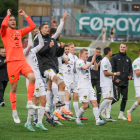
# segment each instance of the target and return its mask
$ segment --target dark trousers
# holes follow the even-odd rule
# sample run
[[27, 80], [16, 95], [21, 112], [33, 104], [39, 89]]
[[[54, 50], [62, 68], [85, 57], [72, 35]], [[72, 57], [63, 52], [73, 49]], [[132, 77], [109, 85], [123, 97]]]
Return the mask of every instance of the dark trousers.
[[94, 89], [94, 85], [96, 87], [97, 95], [97, 103], [100, 104], [101, 96], [101, 90], [100, 83], [100, 79], [91, 79], [92, 86]]
[[0, 81], [0, 102], [3, 102], [4, 101], [3, 96], [4, 98], [4, 92], [7, 85], [8, 81]]
[[120, 93], [122, 95], [122, 99], [120, 107], [120, 111], [123, 111], [124, 112], [127, 100], [128, 96], [128, 86], [118, 86], [114, 85], [113, 87], [114, 93], [114, 98], [112, 102], [112, 104], [113, 104], [118, 101], [119, 101], [120, 97]]

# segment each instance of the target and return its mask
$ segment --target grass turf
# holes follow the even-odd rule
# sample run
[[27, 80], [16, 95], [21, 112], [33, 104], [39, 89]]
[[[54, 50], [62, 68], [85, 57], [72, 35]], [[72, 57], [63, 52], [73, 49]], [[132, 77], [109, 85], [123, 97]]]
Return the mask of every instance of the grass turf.
[[[9, 95], [10, 87], [9, 83], [6, 89], [4, 98], [6, 106], [4, 107], [0, 107], [0, 140], [41, 140], [39, 139], [46, 140], [97, 140], [95, 139], [102, 140], [128, 140], [139, 139], [140, 130], [139, 117], [140, 113], [139, 112], [139, 108], [138, 108], [133, 112], [132, 117], [132, 122], [125, 121], [117, 119], [119, 112], [120, 105], [120, 101], [116, 103], [112, 106], [111, 116], [112, 118], [117, 120], [117, 122], [108, 122], [106, 125], [102, 126], [95, 126], [95, 122], [91, 105], [89, 109], [87, 109], [83, 116], [88, 118], [87, 122], [82, 120], [83, 126], [79, 126], [74, 122], [76, 121], [60, 121], [65, 125], [63, 126], [54, 126], [56, 127], [51, 126], [45, 122], [45, 118], [44, 116], [43, 122], [45, 127], [48, 128], [48, 131], [43, 131], [34, 127], [36, 131], [37, 132], [29, 132], [24, 126], [25, 121], [26, 123], [27, 113], [26, 105], [27, 101], [27, 92], [25, 84], [25, 79], [24, 77], [20, 77], [20, 79], [18, 83], [17, 94], [17, 108], [18, 114], [21, 120], [21, 123], [19, 124], [14, 123], [12, 116], [12, 112], [10, 104]], [[135, 95], [135, 93], [133, 85], [133, 81], [130, 81], [129, 88], [129, 94], [125, 112], [124, 113], [125, 117], [126, 116], [126, 112], [132, 105], [136, 100]], [[72, 106], [72, 112], [74, 112], [73, 105]], [[79, 106], [81, 107], [81, 103]], [[75, 112], [74, 115], [75, 117]]]

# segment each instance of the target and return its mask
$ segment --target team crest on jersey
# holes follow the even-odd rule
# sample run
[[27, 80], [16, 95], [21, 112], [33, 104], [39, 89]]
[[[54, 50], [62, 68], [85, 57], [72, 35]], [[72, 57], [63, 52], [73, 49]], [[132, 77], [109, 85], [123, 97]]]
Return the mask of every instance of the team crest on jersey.
[[13, 74], [11, 77], [11, 79], [14, 79], [15, 78]]
[[12, 34], [11, 37], [17, 37], [21, 35], [19, 34], [15, 35], [17, 34]]
[[62, 73], [59, 73], [60, 76], [63, 76]]
[[84, 96], [84, 99], [87, 99], [87, 96]]
[[39, 88], [38, 89], [37, 87], [36, 92], [39, 92]]
[[107, 65], [104, 65], [104, 68], [107, 68]]
[[128, 61], [130, 60], [126, 59], [127, 62], [130, 62]]
[[83, 64], [81, 63], [78, 65], [81, 66]]

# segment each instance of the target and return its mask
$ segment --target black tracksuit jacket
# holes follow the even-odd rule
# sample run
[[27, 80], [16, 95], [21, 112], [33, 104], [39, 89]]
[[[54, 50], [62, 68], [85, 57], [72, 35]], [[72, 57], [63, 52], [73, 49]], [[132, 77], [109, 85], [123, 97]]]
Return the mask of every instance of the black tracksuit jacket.
[[[59, 47], [55, 39], [49, 37], [49, 35], [42, 35], [42, 37], [44, 41], [44, 47], [37, 53], [37, 57], [40, 71], [43, 77], [44, 73], [44, 71], [49, 69], [53, 69], [54, 71], [59, 72], [58, 65], [58, 61], [57, 57], [58, 57], [62, 56], [64, 52], [64, 48]], [[34, 47], [36, 47], [39, 43], [38, 39], [37, 37], [34, 41]], [[52, 40], [54, 42], [54, 46], [51, 48], [50, 49], [49, 45]]]
[[[132, 76], [132, 65], [131, 60], [126, 54], [126, 53], [124, 54], [120, 52], [116, 54], [112, 57], [111, 62], [112, 68], [112, 72], [120, 72], [120, 76], [114, 76], [114, 81], [113, 81], [116, 86], [128, 86], [128, 76]], [[114, 82], [118, 79], [122, 80], [118, 83]]]

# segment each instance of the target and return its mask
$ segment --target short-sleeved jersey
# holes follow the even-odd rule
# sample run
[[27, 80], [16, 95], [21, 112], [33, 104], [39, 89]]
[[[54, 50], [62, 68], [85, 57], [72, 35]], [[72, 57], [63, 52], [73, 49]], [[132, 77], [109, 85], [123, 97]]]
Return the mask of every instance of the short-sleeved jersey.
[[135, 71], [136, 70], [140, 70], [140, 58], [136, 58], [138, 59], [135, 59], [132, 65], [133, 70], [134, 82], [134, 87], [139, 86], [140, 86], [140, 76], [137, 77]]
[[22, 43], [22, 37], [34, 29], [36, 26], [29, 16], [27, 17], [26, 18], [26, 19], [29, 24], [29, 26], [23, 29], [17, 30], [13, 29], [12, 31], [12, 29], [8, 29], [7, 26], [9, 19], [10, 16], [8, 14], [3, 21], [1, 27], [1, 36], [6, 52], [6, 58], [7, 62], [21, 60], [25, 60], [23, 52]]
[[78, 60], [76, 63], [76, 70], [78, 70], [78, 78], [79, 76], [78, 83], [78, 89], [86, 88], [90, 89], [88, 88], [92, 88], [91, 79], [90, 70], [92, 70], [94, 66], [95, 65], [91, 65], [88, 69], [84, 70], [83, 71], [82, 66], [86, 65], [91, 62], [86, 62], [86, 64], [83, 60], [79, 59]]
[[112, 67], [110, 62], [108, 58], [106, 57], [104, 57], [101, 62], [100, 69], [100, 87], [105, 87], [112, 86], [112, 76], [105, 76], [104, 72], [105, 70], [109, 72], [112, 72]]
[[[72, 55], [70, 52], [68, 55], [69, 58], [75, 62], [79, 61], [78, 60], [78, 57], [76, 55]], [[74, 81], [76, 81], [77, 83], [78, 79], [78, 73], [75, 71], [73, 74]], [[76, 65], [75, 68], [73, 65], [74, 69], [76, 69]]]

